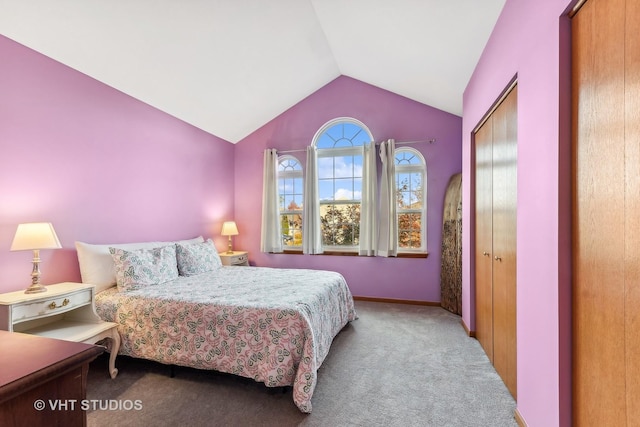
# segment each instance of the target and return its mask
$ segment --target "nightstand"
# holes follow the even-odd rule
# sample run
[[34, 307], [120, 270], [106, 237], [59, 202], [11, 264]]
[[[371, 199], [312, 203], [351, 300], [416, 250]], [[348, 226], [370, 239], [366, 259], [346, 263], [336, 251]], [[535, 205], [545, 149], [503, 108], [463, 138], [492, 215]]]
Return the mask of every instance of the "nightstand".
[[111, 351], [109, 363], [109, 371], [111, 378], [115, 378], [118, 372], [115, 366], [115, 361], [120, 345], [120, 339], [116, 323], [103, 321], [96, 313], [94, 302], [94, 285], [66, 282], [47, 286], [47, 292], [34, 294], [25, 294], [23, 290], [8, 293], [0, 294], [0, 329], [12, 332], [19, 332], [62, 340], [92, 344], [106, 338], [111, 340]]
[[223, 265], [228, 266], [249, 266], [248, 253], [247, 251], [233, 251], [232, 253], [224, 252], [219, 253], [221, 260]]

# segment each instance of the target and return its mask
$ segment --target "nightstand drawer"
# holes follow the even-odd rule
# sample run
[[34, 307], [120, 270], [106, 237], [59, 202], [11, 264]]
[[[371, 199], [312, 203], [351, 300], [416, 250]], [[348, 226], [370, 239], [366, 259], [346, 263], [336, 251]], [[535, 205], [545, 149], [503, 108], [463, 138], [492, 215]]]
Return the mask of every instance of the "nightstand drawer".
[[222, 264], [226, 266], [249, 266], [248, 252], [244, 251], [233, 251], [231, 252], [224, 252], [219, 254], [221, 259]]
[[49, 316], [66, 312], [82, 306], [87, 305], [92, 303], [92, 293], [91, 289], [85, 289], [78, 292], [54, 296], [31, 303], [26, 302], [12, 306], [12, 322], [13, 324], [32, 319]]
[[248, 262], [248, 255], [246, 254], [242, 254], [237, 256], [232, 259], [232, 264], [243, 264]]

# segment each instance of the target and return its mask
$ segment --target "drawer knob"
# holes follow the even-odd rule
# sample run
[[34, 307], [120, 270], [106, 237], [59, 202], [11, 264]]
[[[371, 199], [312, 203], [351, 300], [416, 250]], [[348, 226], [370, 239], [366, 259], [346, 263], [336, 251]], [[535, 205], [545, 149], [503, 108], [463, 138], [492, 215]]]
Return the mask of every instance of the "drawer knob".
[[[55, 301], [49, 304], [49, 308], [52, 309], [54, 309], [58, 307]], [[63, 301], [61, 306], [59, 307], [63, 307], [69, 304], [69, 299], [65, 298]]]

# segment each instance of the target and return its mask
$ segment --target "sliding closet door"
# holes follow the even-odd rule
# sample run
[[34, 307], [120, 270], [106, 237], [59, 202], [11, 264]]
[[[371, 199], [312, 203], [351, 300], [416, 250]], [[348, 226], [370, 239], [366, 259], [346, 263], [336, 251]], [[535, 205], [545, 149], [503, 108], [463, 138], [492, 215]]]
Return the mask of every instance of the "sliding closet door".
[[516, 235], [517, 169], [517, 87], [514, 87], [492, 115], [493, 121], [493, 274], [494, 348], [493, 363], [512, 395], [516, 397]]
[[492, 120], [488, 119], [475, 135], [475, 148], [476, 206], [476, 217], [475, 221], [476, 237], [475, 257], [476, 269], [476, 337], [480, 343], [491, 362], [493, 362], [493, 273], [492, 248], [493, 242], [492, 219], [493, 191], [492, 186], [493, 174], [492, 169], [493, 143]]
[[640, 47], [638, 32], [640, 21], [640, 7], [635, 0], [588, 0], [572, 20], [573, 53], [574, 181], [573, 233], [573, 416], [575, 425], [586, 426], [614, 425], [619, 426], [637, 425], [640, 415], [640, 134], [638, 99], [640, 95]]

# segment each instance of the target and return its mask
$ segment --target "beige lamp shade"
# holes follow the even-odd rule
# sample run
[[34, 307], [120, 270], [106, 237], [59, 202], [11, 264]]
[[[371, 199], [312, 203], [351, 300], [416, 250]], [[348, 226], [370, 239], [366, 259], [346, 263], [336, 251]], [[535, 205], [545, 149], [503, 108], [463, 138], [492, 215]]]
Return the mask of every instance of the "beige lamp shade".
[[221, 235], [228, 236], [228, 247], [227, 254], [233, 254], [232, 245], [232, 237], [230, 236], [239, 235], [238, 231], [235, 221], [228, 221], [223, 223], [222, 232], [221, 230]]
[[24, 224], [19, 224], [10, 249], [12, 251], [47, 249], [56, 249], [62, 247], [51, 223], [22, 223]]
[[226, 236], [239, 235], [236, 223], [233, 221], [228, 221], [223, 223], [221, 235]]
[[10, 250], [13, 251], [33, 250], [33, 269], [31, 274], [32, 284], [24, 292], [28, 294], [37, 293], [48, 291], [40, 282], [40, 276], [41, 274], [39, 266], [41, 260], [39, 254], [41, 249], [56, 249], [62, 247], [51, 223], [24, 223], [18, 225]]

